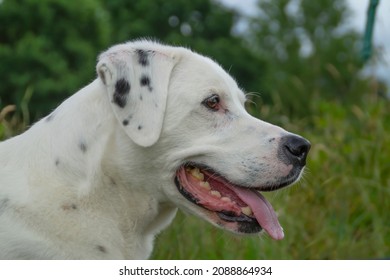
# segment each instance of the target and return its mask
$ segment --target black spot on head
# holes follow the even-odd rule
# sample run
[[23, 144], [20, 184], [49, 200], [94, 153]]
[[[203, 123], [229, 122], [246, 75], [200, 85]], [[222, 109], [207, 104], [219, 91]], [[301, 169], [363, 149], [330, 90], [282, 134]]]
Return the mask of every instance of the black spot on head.
[[122, 78], [118, 80], [115, 85], [115, 91], [113, 95], [113, 102], [119, 106], [119, 107], [124, 108], [127, 103], [128, 94], [129, 94], [131, 88], [130, 84], [126, 79]]
[[101, 245], [99, 245], [95, 248], [98, 248], [96, 249], [103, 253], [107, 253], [107, 251], [105, 247]]
[[137, 49], [136, 52], [138, 56], [138, 63], [142, 65], [143, 66], [148, 66], [149, 64], [149, 60], [148, 55], [149, 57], [148, 51], [143, 50], [139, 49]]
[[128, 81], [126, 79], [122, 78], [118, 80], [115, 85], [115, 91], [119, 94], [128, 94], [130, 90], [130, 85]]
[[82, 152], [85, 153], [87, 150], [87, 145], [86, 144], [82, 139], [79, 143], [79, 147]]
[[122, 123], [125, 127], [126, 126], [129, 124], [129, 120], [125, 119], [125, 121], [124, 119]]
[[114, 92], [113, 98], [113, 102], [119, 106], [120, 108], [124, 108], [126, 106], [127, 102], [127, 96], [119, 95], [118, 96], [117, 92]]

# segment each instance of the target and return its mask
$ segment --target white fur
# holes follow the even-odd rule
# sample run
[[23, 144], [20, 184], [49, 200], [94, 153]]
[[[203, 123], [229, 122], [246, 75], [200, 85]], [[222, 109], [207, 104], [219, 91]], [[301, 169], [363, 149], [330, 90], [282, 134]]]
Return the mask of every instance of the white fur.
[[[178, 192], [173, 180], [176, 170], [187, 161], [194, 161], [214, 167], [231, 180], [249, 186], [259, 186], [281, 174], [287, 174], [292, 168], [277, 159], [278, 138], [288, 133], [280, 128], [251, 117], [244, 109], [245, 96], [232, 78], [213, 61], [183, 48], [165, 46], [147, 41], [138, 41], [115, 46], [101, 55], [97, 66], [98, 78], [65, 101], [49, 116], [39, 121], [24, 133], [0, 144], [0, 259], [145, 259], [151, 254], [154, 236], [171, 222], [178, 206], [209, 220], [205, 212], [189, 202]], [[122, 107], [116, 104], [113, 96], [116, 82], [120, 77], [130, 82], [130, 92]], [[211, 112], [200, 103], [212, 93], [219, 93], [227, 112]], [[142, 75], [146, 75], [151, 83], [141, 86], [140, 80]], [[146, 55], [136, 50], [147, 50]]]

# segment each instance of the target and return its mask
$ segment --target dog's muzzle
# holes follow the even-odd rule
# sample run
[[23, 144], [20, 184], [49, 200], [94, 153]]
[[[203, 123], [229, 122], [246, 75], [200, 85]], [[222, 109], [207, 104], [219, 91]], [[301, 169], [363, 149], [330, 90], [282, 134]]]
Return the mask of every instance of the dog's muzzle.
[[235, 184], [215, 170], [212, 167], [190, 162], [183, 165], [177, 170], [175, 178], [175, 183], [179, 191], [186, 199], [207, 211], [209, 217], [216, 224], [230, 230], [241, 233], [253, 233], [261, 231], [263, 228], [274, 240], [282, 239], [284, 235], [283, 230], [279, 223], [277, 216], [271, 205], [259, 191], [272, 191], [291, 184], [298, 180], [306, 163], [306, 158], [311, 146], [308, 140], [296, 135], [290, 134], [288, 136], [284, 136], [280, 139], [277, 152], [277, 156], [280, 162], [287, 166], [291, 166], [291, 170], [288, 175], [266, 185], [255, 187], [244, 186]]

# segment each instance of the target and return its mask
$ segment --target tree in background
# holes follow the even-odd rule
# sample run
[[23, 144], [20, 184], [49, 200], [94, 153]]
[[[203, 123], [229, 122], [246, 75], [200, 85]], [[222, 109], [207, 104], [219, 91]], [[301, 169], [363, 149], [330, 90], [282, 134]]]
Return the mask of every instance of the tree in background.
[[[20, 104], [31, 95], [29, 108], [34, 120], [48, 113], [64, 99], [95, 78], [95, 65], [98, 54], [110, 45], [138, 38], [156, 39], [169, 44], [186, 46], [196, 51], [212, 57], [222, 65], [239, 83], [247, 91], [261, 93], [260, 98], [255, 98], [256, 103], [277, 105], [286, 116], [304, 116], [316, 111], [311, 101], [326, 97], [337, 102], [357, 100], [367, 84], [359, 75], [362, 65], [359, 59], [359, 35], [344, 27], [350, 16], [344, 0], [258, 0], [259, 13], [250, 23], [244, 32], [237, 34], [232, 32], [238, 20], [244, 16], [235, 11], [227, 8], [215, 0], [134, 1], [120, 0], [81, 0], [76, 2], [64, 0], [3, 0], [0, 4], [0, 71], [2, 78], [0, 85], [0, 108], [10, 104]], [[260, 105], [251, 112], [259, 115]]]
[[5, 0], [0, 3], [0, 72], [3, 80], [0, 84], [0, 107], [10, 104], [20, 105], [24, 97], [32, 96], [29, 106], [30, 110], [36, 117], [48, 112], [58, 105], [60, 101], [90, 80], [94, 74], [94, 67], [97, 53], [107, 44], [109, 30], [102, 20], [108, 16], [96, 1], [90, 0], [77, 1], [57, 0]]
[[237, 79], [244, 88], [253, 91], [263, 75], [265, 67], [262, 59], [242, 42], [241, 38], [232, 36], [232, 30], [239, 15], [237, 12], [228, 9], [217, 2], [208, 0], [142, 1], [113, 0], [109, 1], [89, 0], [72, 1], [62, 0], [5, 0], [0, 3], [0, 71], [3, 75], [0, 87], [0, 107], [10, 104], [20, 104], [26, 95], [32, 94], [29, 106], [34, 118], [44, 115], [57, 106], [59, 102], [93, 79], [95, 75], [94, 70], [98, 54], [110, 45], [138, 38], [150, 38], [174, 45], [183, 45], [214, 58]]
[[347, 101], [359, 99], [358, 94], [364, 92], [361, 87], [365, 85], [360, 76], [359, 72], [363, 66], [359, 54], [359, 47], [360, 38], [355, 32], [345, 27], [350, 15], [344, 0], [324, 0], [320, 1], [300, 0], [258, 0], [258, 6], [261, 12], [258, 17], [253, 19], [249, 30], [248, 41], [267, 62], [267, 70], [266, 77], [259, 86], [260, 91], [267, 93], [262, 95], [263, 100], [280, 104], [288, 115], [292, 113], [303, 115], [311, 114], [310, 110], [316, 97], [332, 99], [338, 102], [345, 100]]

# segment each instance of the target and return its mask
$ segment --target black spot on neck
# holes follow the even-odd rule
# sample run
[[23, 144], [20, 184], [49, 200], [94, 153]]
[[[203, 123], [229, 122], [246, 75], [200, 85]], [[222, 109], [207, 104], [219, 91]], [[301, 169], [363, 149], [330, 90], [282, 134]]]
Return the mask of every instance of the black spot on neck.
[[103, 246], [101, 245], [99, 245], [95, 248], [98, 248], [96, 249], [103, 253], [107, 253], [107, 249]]
[[87, 149], [87, 145], [86, 144], [82, 139], [79, 143], [79, 147], [82, 152], [85, 153], [86, 153]]
[[131, 88], [130, 84], [126, 79], [122, 78], [118, 80], [115, 85], [115, 91], [113, 95], [113, 102], [119, 106], [119, 107], [123, 108], [126, 106], [127, 102], [127, 98]]

